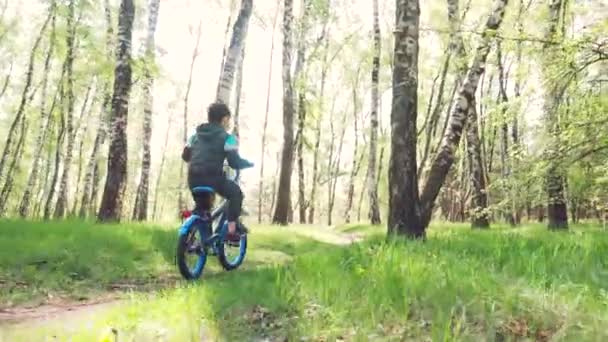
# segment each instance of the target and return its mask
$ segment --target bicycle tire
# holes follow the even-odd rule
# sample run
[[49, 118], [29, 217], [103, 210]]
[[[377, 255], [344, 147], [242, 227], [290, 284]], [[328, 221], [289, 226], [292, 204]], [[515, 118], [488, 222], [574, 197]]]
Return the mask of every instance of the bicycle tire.
[[187, 280], [195, 280], [201, 277], [207, 260], [207, 254], [203, 246], [201, 246], [201, 253], [198, 258], [197, 263], [193, 269], [190, 268], [186, 260], [186, 256], [189, 239], [192, 234], [198, 234], [202, 245], [204, 240], [196, 226], [195, 220], [187, 220], [180, 230], [177, 246], [177, 250], [176, 259], [178, 268], [182, 276]]

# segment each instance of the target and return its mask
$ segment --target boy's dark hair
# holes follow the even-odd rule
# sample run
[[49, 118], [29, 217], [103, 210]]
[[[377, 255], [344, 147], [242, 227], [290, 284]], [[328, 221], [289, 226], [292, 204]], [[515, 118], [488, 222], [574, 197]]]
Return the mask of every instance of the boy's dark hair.
[[208, 108], [208, 121], [211, 123], [221, 123], [222, 119], [227, 116], [230, 116], [231, 114], [229, 109], [226, 105], [222, 103], [216, 102], [217, 103], [212, 103]]

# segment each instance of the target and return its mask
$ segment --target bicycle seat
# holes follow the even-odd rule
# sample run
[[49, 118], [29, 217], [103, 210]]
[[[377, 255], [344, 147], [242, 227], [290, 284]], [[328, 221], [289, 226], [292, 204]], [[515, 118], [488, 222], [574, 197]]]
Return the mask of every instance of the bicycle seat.
[[215, 194], [215, 190], [213, 188], [205, 186], [199, 186], [191, 189], [191, 191], [192, 193], [197, 195], [208, 194]]

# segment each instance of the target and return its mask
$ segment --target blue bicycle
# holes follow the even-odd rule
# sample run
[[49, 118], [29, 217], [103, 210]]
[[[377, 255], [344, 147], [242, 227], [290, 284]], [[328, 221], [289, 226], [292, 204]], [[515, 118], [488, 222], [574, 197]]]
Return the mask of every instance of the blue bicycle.
[[[196, 187], [191, 190], [193, 195], [201, 205], [199, 212], [194, 212], [186, 218], [179, 230], [176, 261], [180, 272], [185, 279], [192, 280], [198, 279], [202, 274], [209, 255], [216, 255], [223, 268], [228, 271], [238, 268], [244, 260], [247, 247], [247, 232], [240, 224], [238, 229], [240, 237], [240, 242], [232, 242], [225, 238], [228, 232], [227, 221], [227, 213], [228, 204], [226, 200], [218, 207], [213, 209], [215, 197], [215, 190], [209, 187]], [[240, 173], [237, 169], [233, 181], [238, 182]]]

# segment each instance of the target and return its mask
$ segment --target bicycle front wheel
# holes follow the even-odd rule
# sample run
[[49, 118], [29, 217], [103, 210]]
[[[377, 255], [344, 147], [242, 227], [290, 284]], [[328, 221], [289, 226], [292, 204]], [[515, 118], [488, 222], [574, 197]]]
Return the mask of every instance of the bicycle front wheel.
[[230, 271], [235, 269], [239, 267], [243, 262], [245, 258], [247, 247], [247, 234], [240, 234], [240, 241], [237, 243], [231, 242], [225, 239], [225, 234], [220, 234], [220, 237], [217, 243], [218, 258], [220, 263], [225, 270]]
[[203, 223], [193, 217], [184, 222], [184, 223], [180, 229], [177, 248], [177, 265], [180, 272], [183, 277], [188, 280], [193, 280], [197, 279], [201, 276], [207, 260], [207, 252], [204, 244], [205, 238], [202, 234], [203, 229], [199, 229]]

